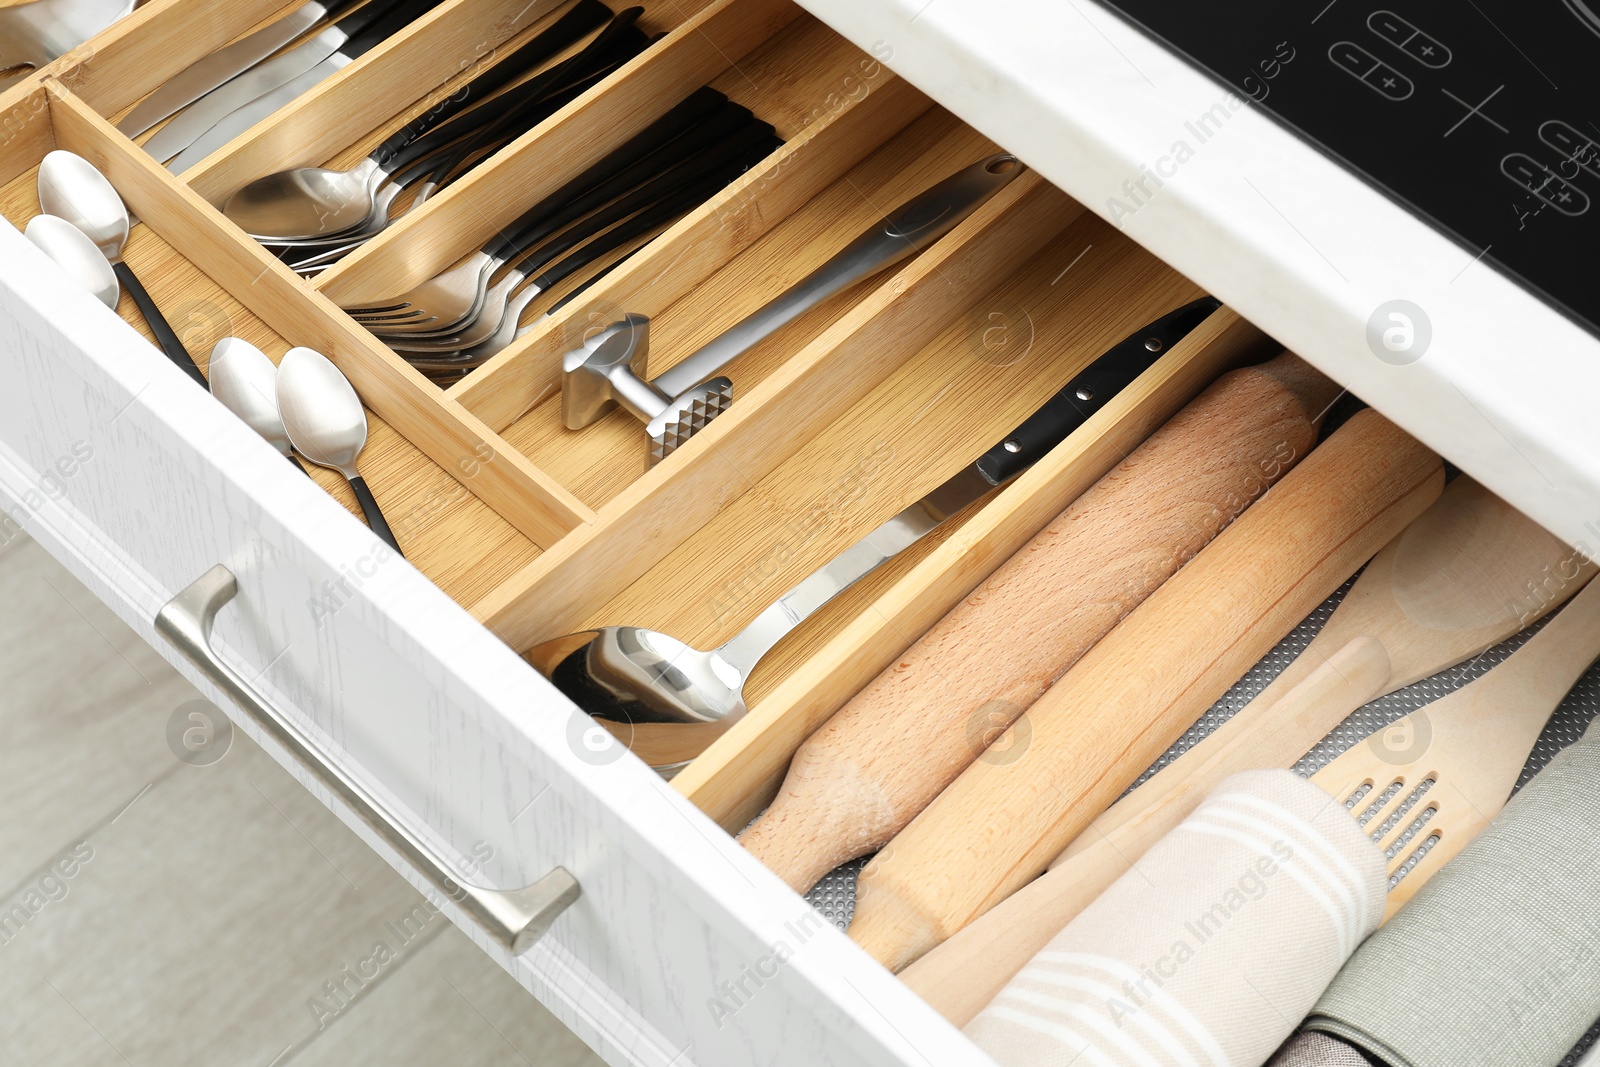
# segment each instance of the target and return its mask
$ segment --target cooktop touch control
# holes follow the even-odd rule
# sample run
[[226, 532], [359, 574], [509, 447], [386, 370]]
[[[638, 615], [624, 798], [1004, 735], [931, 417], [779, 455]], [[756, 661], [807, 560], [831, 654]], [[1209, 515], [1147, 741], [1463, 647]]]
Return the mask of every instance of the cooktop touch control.
[[1378, 0], [1104, 0], [1111, 6], [1463, 244], [1473, 256], [1500, 269], [1598, 335], [1600, 331], [1600, 274], [1591, 255], [1600, 242], [1600, 0]]

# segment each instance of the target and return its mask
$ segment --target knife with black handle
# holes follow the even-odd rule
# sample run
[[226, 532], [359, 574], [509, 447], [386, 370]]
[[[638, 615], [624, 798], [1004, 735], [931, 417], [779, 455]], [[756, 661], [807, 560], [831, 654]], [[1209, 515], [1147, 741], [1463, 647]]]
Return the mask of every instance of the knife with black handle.
[[1220, 306], [1218, 299], [1207, 296], [1196, 300], [1151, 323], [1123, 340], [1089, 365], [1010, 434], [976, 461], [975, 470], [994, 487], [1025, 470], [1079, 427]]
[[973, 462], [879, 527], [863, 540], [894, 554], [941, 524], [947, 518], [1022, 473], [1068, 437], [1220, 306], [1220, 301], [1210, 296], [1198, 299], [1141, 328], [1098, 357], [1010, 433]]
[[[117, 128], [128, 137], [135, 137], [220, 86], [250, 69], [293, 41], [320, 22], [340, 15], [360, 0], [309, 0], [278, 20], [198, 60], [169, 79], [117, 123]], [[373, 19], [388, 7], [391, 0], [369, 0]]]
[[324, 27], [294, 47], [255, 65], [196, 100], [144, 144], [145, 151], [163, 162], [176, 155], [224, 117], [259, 97], [299, 77], [327, 60], [394, 9], [398, 0], [370, 0], [357, 10]]

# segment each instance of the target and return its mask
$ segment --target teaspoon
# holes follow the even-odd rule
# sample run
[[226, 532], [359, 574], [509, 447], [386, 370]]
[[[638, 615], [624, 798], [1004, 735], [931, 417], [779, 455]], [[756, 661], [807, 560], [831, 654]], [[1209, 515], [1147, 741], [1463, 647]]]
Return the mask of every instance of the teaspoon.
[[77, 228], [65, 220], [48, 214], [35, 216], [26, 226], [25, 233], [28, 239], [68, 273], [77, 282], [108, 307], [115, 310], [120, 296], [120, 286], [111, 265], [96, 245]]
[[400, 555], [404, 555], [372, 494], [357, 469], [356, 460], [367, 440], [368, 428], [365, 413], [357, 392], [339, 369], [322, 354], [307, 347], [295, 347], [284, 356], [277, 370], [275, 392], [278, 409], [293, 448], [313, 463], [337, 470], [347, 479], [372, 530]]
[[100, 250], [139, 309], [165, 354], [203, 388], [207, 388], [207, 381], [138, 278], [121, 257], [130, 229], [128, 212], [119, 194], [104, 175], [85, 159], [73, 153], [58, 149], [46, 154], [38, 173], [38, 197], [43, 211], [66, 220], [84, 233]]
[[210, 389], [214, 397], [287, 458], [302, 472], [310, 474], [293, 459], [292, 446], [279, 409], [276, 393], [277, 368], [259, 348], [238, 337], [227, 337], [218, 341], [213, 349], [208, 365]]

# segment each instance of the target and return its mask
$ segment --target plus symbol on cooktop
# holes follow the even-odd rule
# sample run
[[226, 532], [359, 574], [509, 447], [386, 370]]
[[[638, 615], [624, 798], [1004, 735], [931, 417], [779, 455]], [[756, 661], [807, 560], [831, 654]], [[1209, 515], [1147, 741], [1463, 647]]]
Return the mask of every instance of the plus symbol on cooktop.
[[1467, 109], [1461, 118], [1445, 132], [1444, 137], [1448, 137], [1471, 118], [1475, 116], [1487, 122], [1503, 133], [1509, 133], [1508, 129], [1480, 110], [1504, 89], [1504, 84], [1493, 91], [1475, 106], [1446, 90], [1440, 90], [1448, 97]]

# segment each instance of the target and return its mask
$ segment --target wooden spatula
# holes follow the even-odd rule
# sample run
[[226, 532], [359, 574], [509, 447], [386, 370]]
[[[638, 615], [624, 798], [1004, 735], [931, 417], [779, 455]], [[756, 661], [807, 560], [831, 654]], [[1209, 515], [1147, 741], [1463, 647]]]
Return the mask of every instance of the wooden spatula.
[[1048, 940], [1196, 806], [1226, 776], [1250, 768], [1290, 766], [1360, 705], [1471, 657], [1515, 634], [1572, 595], [1594, 571], [1593, 565], [1470, 479], [1458, 476], [1432, 506], [1374, 558], [1313, 642], [1265, 691], [1209, 737], [1099, 817], [1053, 865], [1053, 869], [908, 968], [900, 976], [951, 1021], [964, 1026]]
[[1413, 896], [1430, 877], [1485, 828], [1506, 803], [1533, 746], [1555, 708], [1600, 655], [1600, 583], [1593, 583], [1506, 661], [1472, 683], [1407, 716], [1348, 750], [1310, 779], [1351, 810], [1386, 854], [1390, 883], [1385, 921]]

